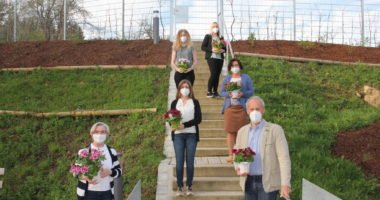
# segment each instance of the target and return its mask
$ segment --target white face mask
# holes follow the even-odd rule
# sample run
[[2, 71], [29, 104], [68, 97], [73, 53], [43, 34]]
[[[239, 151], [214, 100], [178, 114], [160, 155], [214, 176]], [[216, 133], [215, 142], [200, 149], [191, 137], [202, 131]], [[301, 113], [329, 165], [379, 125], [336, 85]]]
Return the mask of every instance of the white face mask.
[[182, 88], [181, 87], [180, 92], [183, 96], [188, 96], [190, 94], [190, 90], [187, 88]]
[[236, 73], [235, 74], [240, 72], [240, 67], [232, 67], [231, 70], [232, 73]]
[[214, 33], [218, 33], [219, 29], [215, 27], [213, 28], [212, 29], [213, 34]]
[[180, 38], [181, 42], [186, 42], [187, 41], [187, 37], [185, 36], [181, 36]]
[[94, 141], [94, 142], [99, 143], [104, 143], [107, 137], [107, 134], [100, 134], [94, 133], [92, 136], [92, 137]]
[[260, 112], [256, 110], [255, 110], [253, 111], [249, 114], [249, 115], [251, 122], [256, 124], [260, 122], [262, 120], [262, 116], [261, 112]]

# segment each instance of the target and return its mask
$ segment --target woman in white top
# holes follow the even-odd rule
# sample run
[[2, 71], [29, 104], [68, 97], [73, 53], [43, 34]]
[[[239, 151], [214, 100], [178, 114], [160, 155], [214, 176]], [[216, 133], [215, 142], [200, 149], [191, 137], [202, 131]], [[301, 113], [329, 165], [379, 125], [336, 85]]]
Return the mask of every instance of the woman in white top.
[[92, 179], [90, 179], [86, 176], [82, 176], [78, 183], [77, 190], [77, 196], [79, 200], [112, 200], [114, 191], [113, 188], [114, 184], [113, 180], [121, 175], [122, 171], [118, 159], [116, 150], [105, 144], [107, 138], [110, 132], [108, 125], [102, 122], [97, 122], [91, 127], [90, 134], [92, 138], [92, 143], [86, 148], [82, 149], [78, 152], [78, 156], [84, 150], [91, 151], [92, 149], [96, 149], [104, 153], [106, 159], [101, 162], [102, 166], [101, 169], [96, 176]]
[[[192, 195], [192, 184], [194, 173], [194, 161], [197, 143], [199, 140], [199, 131], [198, 124], [200, 124], [202, 119], [201, 109], [198, 100], [195, 99], [191, 83], [186, 79], [181, 81], [178, 85], [176, 98], [171, 104], [171, 109], [176, 109], [181, 112], [182, 118], [179, 128], [172, 127], [172, 138], [175, 152], [176, 160], [176, 171], [178, 191], [177, 192], [177, 196]], [[183, 178], [184, 164], [186, 158], [186, 170], [187, 176], [186, 185], [187, 187], [186, 194], [183, 188]]]

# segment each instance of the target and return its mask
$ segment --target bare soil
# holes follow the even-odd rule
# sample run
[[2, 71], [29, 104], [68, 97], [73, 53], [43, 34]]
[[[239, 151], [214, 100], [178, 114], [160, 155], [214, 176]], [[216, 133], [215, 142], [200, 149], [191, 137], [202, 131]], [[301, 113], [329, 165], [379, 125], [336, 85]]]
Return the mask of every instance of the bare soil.
[[355, 130], [342, 132], [337, 135], [336, 142], [332, 150], [335, 155], [344, 157], [345, 158], [351, 160], [361, 167], [362, 167], [366, 174], [374, 176], [380, 181], [380, 121], [379, 121], [371, 125], [358, 130]]
[[299, 57], [328, 60], [347, 62], [380, 63], [380, 48], [366, 47], [351, 46], [347, 45], [331, 44], [311, 42], [288, 41], [278, 40], [256, 40], [253, 47], [249, 41], [240, 41], [232, 42], [232, 47], [235, 52], [239, 52], [258, 53], [272, 55]]
[[170, 60], [171, 46], [171, 41], [162, 40], [159, 44], [154, 45], [152, 40], [136, 40], [134, 41], [83, 41], [79, 42], [65, 41], [35, 42], [26, 42], [6, 43], [0, 44], [0, 68], [29, 67], [41, 67], [64, 66], [93, 65], [150, 65], [148, 64], [164, 65], [168, 64]]

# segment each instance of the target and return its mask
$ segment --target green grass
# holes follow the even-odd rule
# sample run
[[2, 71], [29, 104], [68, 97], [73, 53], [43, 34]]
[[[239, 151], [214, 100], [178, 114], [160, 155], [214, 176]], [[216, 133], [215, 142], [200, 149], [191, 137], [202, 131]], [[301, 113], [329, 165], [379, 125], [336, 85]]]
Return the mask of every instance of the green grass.
[[370, 124], [380, 119], [380, 110], [369, 106], [355, 95], [356, 91], [362, 88], [363, 84], [371, 84], [376, 87], [380, 87], [380, 68], [368, 67], [364, 65], [350, 66], [324, 65], [313, 63], [304, 64], [287, 62], [278, 60], [270, 60], [247, 57], [240, 57], [245, 67], [244, 72], [249, 74], [253, 80], [255, 88], [255, 95], [261, 96], [266, 102], [266, 111], [265, 118], [269, 121], [283, 125], [288, 140], [292, 163], [292, 184], [293, 190], [292, 199], [301, 199], [301, 192], [302, 178], [305, 178], [343, 199], [352, 199], [371, 200], [380, 199], [379, 184], [375, 178], [365, 176], [362, 170], [352, 162], [332, 155], [331, 148], [335, 141], [336, 134], [341, 131], [359, 128]]
[[42, 70], [38, 70], [30, 72], [0, 72], [0, 90], [2, 93], [0, 100], [1, 109], [51, 112], [52, 111], [61, 111], [95, 109], [112, 109], [135, 108], [145, 108], [154, 106], [159, 103], [162, 97], [162, 93], [168, 89], [162, 87], [162, 82], [166, 72], [158, 69], [151, 69], [145, 70], [134, 69], [126, 70], [106, 70], [102, 69], [88, 70], [60, 71]]
[[[7, 92], [0, 96], [0, 105], [5, 106], [0, 109], [8, 109], [38, 111], [58, 111], [75, 109], [79, 107], [84, 109], [103, 109], [157, 107], [158, 113], [150, 113], [130, 114], [126, 116], [110, 117], [80, 117], [46, 118], [20, 117], [5, 115], [0, 115], [0, 167], [6, 167], [3, 187], [0, 191], [0, 199], [15, 200], [21, 199], [25, 200], [32, 199], [52, 200], [75, 199], [76, 180], [68, 171], [78, 150], [86, 146], [90, 143], [89, 129], [92, 124], [98, 121], [109, 123], [111, 130], [111, 137], [107, 143], [123, 154], [122, 159], [124, 186], [124, 192], [129, 193], [140, 178], [143, 184], [143, 199], [154, 199], [157, 180], [157, 169], [159, 162], [163, 159], [164, 123], [161, 118], [161, 114], [165, 111], [167, 106], [168, 70], [153, 69], [141, 70], [100, 70], [54, 71], [37, 70], [39, 71], [17, 73], [1, 72], [1, 91], [6, 90]], [[61, 97], [56, 97], [59, 93]], [[79, 104], [79, 100], [84, 103]]]

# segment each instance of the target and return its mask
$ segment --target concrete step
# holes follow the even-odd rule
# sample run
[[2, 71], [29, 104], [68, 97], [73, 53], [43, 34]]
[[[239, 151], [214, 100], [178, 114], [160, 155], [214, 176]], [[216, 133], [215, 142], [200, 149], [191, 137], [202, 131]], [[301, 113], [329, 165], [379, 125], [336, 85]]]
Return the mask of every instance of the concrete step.
[[223, 148], [224, 146], [224, 148], [228, 147], [226, 145], [226, 138], [200, 138], [200, 142], [198, 143], [197, 147], [219, 147]]
[[201, 102], [203, 103], [200, 102], [200, 104], [202, 111], [208, 109], [214, 110], [218, 110], [220, 111], [222, 107], [222, 105], [217, 103], [211, 103], [213, 102], [209, 103], [205, 103]]
[[196, 157], [202, 157], [219, 156], [228, 156], [227, 148], [225, 147], [198, 147], [196, 151]]
[[223, 127], [219, 127], [217, 128], [200, 128], [200, 133], [199, 133], [201, 138], [219, 138], [226, 137], [226, 133]]
[[[208, 165], [197, 165], [196, 163], [194, 171], [194, 177], [238, 177], [236, 174], [236, 173], [232, 164], [228, 164]], [[176, 175], [176, 169], [177, 168], [173, 167], [173, 172], [175, 178]], [[184, 177], [186, 177], [186, 166], [184, 172]]]
[[222, 114], [220, 113], [220, 109], [219, 112], [208, 112], [202, 111], [202, 119], [205, 120], [223, 120], [224, 118]]
[[173, 200], [189, 199], [194, 200], [240, 200], [244, 199], [244, 193], [241, 191], [224, 191], [208, 192], [204, 192], [200, 191], [200, 192], [195, 191], [194, 194], [194, 195], [186, 197], [173, 197]]
[[199, 126], [199, 128], [223, 128], [224, 126], [224, 121], [222, 120], [202, 120], [202, 122]]
[[203, 92], [203, 93], [198, 95], [197, 97], [196, 95], [196, 99], [201, 103], [202, 106], [202, 103], [209, 104], [216, 104], [223, 105], [224, 101], [224, 98], [218, 97], [220, 98], [210, 98], [205, 95], [208, 93]]
[[[194, 177], [192, 189], [193, 188], [194, 191], [200, 191], [198, 192], [205, 191], [241, 191], [241, 189], [239, 183], [239, 177]], [[176, 178], [174, 178], [173, 181], [173, 190], [176, 191], [177, 187]], [[186, 179], [184, 179], [184, 184], [186, 181]]]

